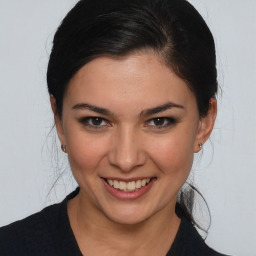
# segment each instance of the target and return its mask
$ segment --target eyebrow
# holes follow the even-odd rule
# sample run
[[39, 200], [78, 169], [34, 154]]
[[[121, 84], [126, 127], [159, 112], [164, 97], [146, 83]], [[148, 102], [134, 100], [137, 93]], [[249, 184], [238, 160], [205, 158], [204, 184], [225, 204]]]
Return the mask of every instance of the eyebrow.
[[[151, 108], [141, 111], [140, 116], [146, 116], [155, 114], [160, 113], [172, 108], [179, 108], [184, 109], [184, 106], [180, 105], [170, 102], [169, 102], [162, 105]], [[97, 106], [86, 103], [78, 103], [72, 107], [72, 109], [77, 110], [82, 110], [86, 109], [103, 115], [110, 116], [114, 116], [114, 114], [110, 111], [107, 109]]]
[[153, 108], [147, 109], [141, 112], [140, 115], [141, 116], [146, 116], [155, 114], [160, 113], [172, 108], [179, 108], [184, 109], [184, 106], [180, 105], [170, 102], [164, 104], [163, 105], [157, 106]]
[[94, 112], [108, 116], [113, 116], [114, 114], [110, 111], [104, 108], [89, 104], [85, 103], [80, 103], [75, 105], [71, 108], [75, 110], [80, 109], [80, 110], [87, 109]]

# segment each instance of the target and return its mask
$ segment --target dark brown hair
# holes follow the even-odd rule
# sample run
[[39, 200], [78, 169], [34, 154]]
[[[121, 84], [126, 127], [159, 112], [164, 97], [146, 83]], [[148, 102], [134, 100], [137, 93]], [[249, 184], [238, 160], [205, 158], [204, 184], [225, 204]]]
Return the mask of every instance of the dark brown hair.
[[[172, 70], [187, 83], [188, 87], [193, 91], [196, 97], [199, 112], [201, 117], [207, 114], [209, 107], [209, 100], [217, 94], [217, 78], [215, 48], [213, 37], [208, 27], [202, 17], [190, 3], [184, 0], [80, 0], [64, 19], [56, 33], [54, 39], [48, 67], [47, 78], [49, 93], [55, 97], [58, 111], [61, 118], [63, 99], [69, 81], [82, 66], [101, 55], [116, 56], [122, 56], [145, 50], [154, 50]], [[193, 197], [193, 187], [187, 195], [181, 194], [179, 206], [190, 221], [195, 222], [192, 215]]]

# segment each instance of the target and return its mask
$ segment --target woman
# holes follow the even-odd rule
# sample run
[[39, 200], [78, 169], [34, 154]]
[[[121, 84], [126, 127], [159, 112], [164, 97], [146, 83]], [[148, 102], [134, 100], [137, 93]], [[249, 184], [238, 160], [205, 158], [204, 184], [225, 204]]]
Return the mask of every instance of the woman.
[[215, 97], [217, 90], [217, 79], [214, 40], [205, 22], [195, 9], [186, 0], [81, 0], [66, 16], [55, 35], [48, 67], [47, 79], [51, 104], [60, 141], [63, 152], [68, 154], [70, 166], [79, 188], [67, 197], [62, 203], [51, 206], [23, 220], [0, 229], [0, 255], [180, 255], [221, 255], [206, 245], [193, 226], [192, 208], [193, 197], [184, 197], [181, 189], [187, 178], [192, 166], [194, 153], [198, 153], [210, 135], [216, 118], [217, 104]]

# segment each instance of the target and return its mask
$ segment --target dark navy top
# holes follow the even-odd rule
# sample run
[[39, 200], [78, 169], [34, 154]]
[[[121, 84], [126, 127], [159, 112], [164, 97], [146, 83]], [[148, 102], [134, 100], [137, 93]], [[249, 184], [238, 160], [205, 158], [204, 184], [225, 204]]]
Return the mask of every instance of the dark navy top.
[[[67, 212], [67, 202], [79, 193], [79, 188], [69, 195], [60, 203], [47, 207], [41, 211], [24, 219], [0, 228], [0, 256], [11, 256], [15, 255], [22, 256], [72, 256], [82, 256], [70, 225]], [[185, 218], [181, 218], [181, 223], [177, 234], [175, 240], [166, 256], [225, 256], [216, 252], [207, 246], [193, 225]]]

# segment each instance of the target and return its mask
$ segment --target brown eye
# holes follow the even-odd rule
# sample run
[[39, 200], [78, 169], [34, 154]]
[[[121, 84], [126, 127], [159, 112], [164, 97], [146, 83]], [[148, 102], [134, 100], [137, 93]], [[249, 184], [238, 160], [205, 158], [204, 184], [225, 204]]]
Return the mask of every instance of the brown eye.
[[156, 118], [152, 120], [154, 121], [153, 122], [155, 126], [162, 126], [165, 122], [165, 118]]
[[96, 129], [100, 128], [104, 128], [111, 125], [110, 124], [107, 120], [103, 119], [105, 118], [97, 117], [86, 117], [79, 120], [79, 122], [83, 124], [85, 126]]
[[176, 120], [174, 118], [160, 117], [158, 118], [154, 118], [148, 121], [147, 126], [154, 128], [160, 129], [168, 127], [176, 123]]
[[102, 118], [96, 117], [92, 117], [91, 120], [91, 124], [95, 126], [98, 126], [102, 124], [103, 120]]

